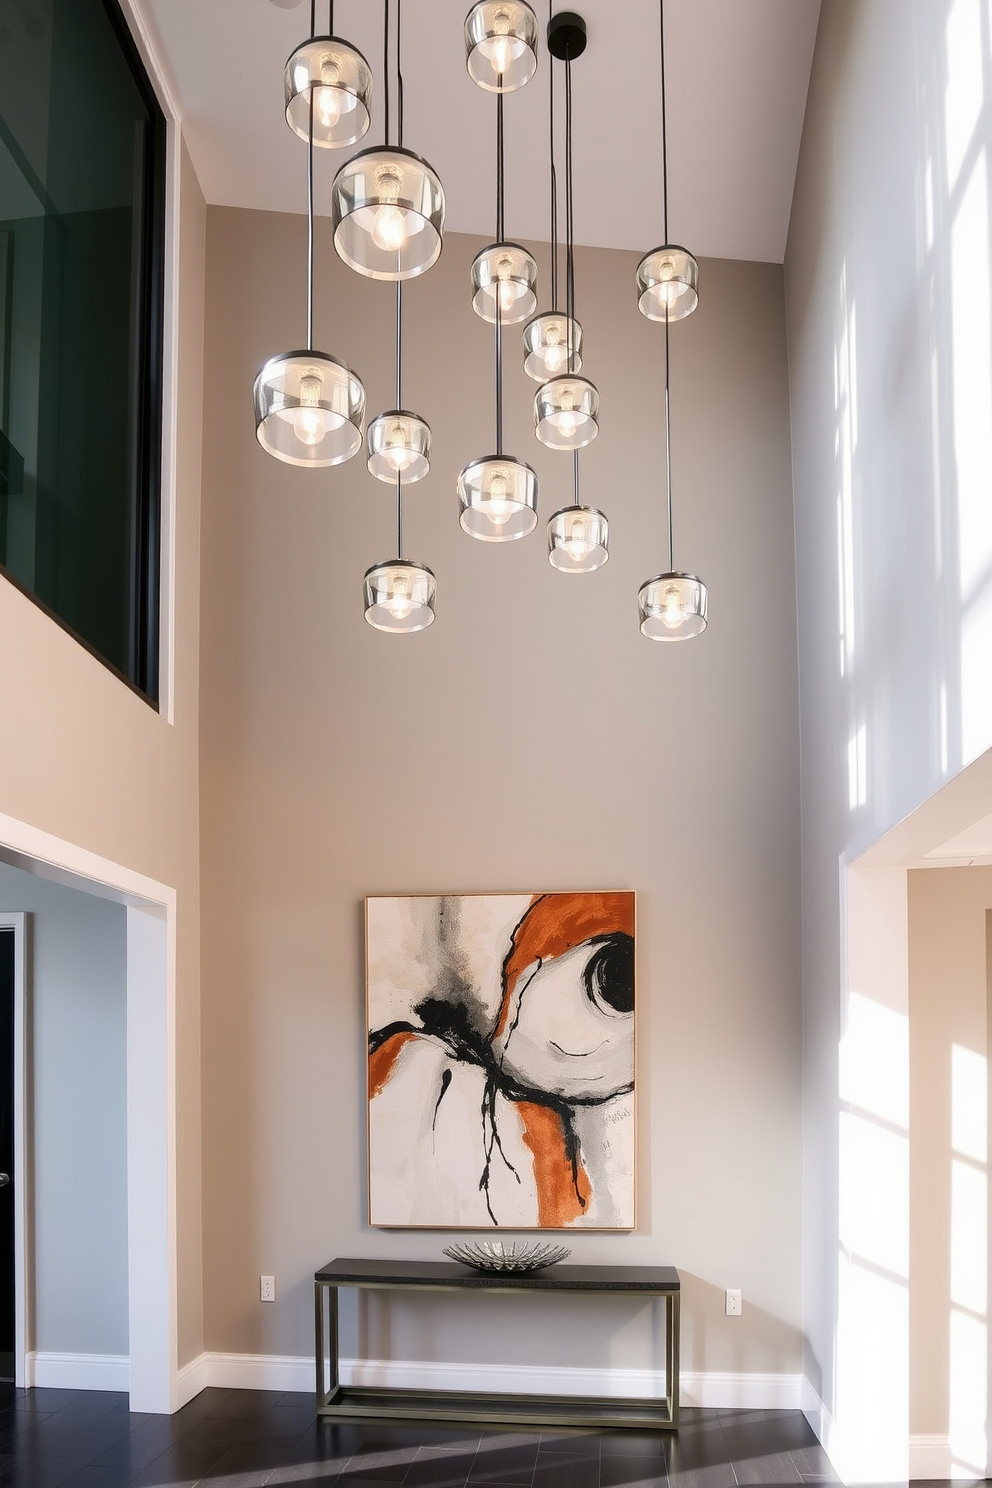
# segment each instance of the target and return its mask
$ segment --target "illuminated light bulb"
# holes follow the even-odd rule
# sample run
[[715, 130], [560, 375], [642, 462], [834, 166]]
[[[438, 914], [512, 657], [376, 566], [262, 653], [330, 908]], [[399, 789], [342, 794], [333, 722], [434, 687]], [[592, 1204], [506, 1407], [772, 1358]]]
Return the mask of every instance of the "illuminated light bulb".
[[566, 357], [566, 350], [561, 344], [561, 332], [557, 325], [553, 325], [548, 328], [546, 335], [546, 345], [544, 353], [545, 368], [551, 373], [556, 374], [565, 366]]
[[376, 246], [385, 252], [400, 253], [407, 241], [405, 214], [394, 205], [384, 205], [376, 209], [371, 233], [372, 239]]
[[496, 527], [500, 527], [505, 524], [512, 512], [512, 504], [507, 498], [507, 478], [501, 474], [493, 475], [490, 485], [489, 497], [486, 507], [486, 514]]
[[574, 390], [567, 386], [561, 390], [560, 398], [561, 408], [556, 420], [559, 432], [566, 439], [573, 437], [579, 428], [580, 421], [579, 417], [574, 411]]
[[510, 19], [508, 12], [498, 11], [493, 19], [493, 27], [494, 35], [485, 49], [494, 71], [501, 76], [507, 71], [511, 63], [522, 55], [526, 45], [518, 38], [509, 35]]
[[413, 602], [406, 590], [406, 581], [402, 579], [397, 579], [394, 591], [386, 601], [386, 607], [394, 618], [398, 620], [406, 619], [413, 610]]
[[576, 522], [570, 531], [569, 536], [563, 545], [565, 550], [573, 561], [579, 562], [589, 556], [593, 548], [593, 544], [588, 540], [584, 523]]
[[326, 411], [318, 405], [322, 384], [322, 378], [312, 374], [302, 376], [300, 383], [300, 405], [294, 417], [294, 431], [302, 443], [309, 447], [317, 446], [323, 439], [327, 431]]
[[406, 445], [406, 430], [402, 424], [396, 423], [392, 428], [386, 445], [383, 450], [384, 456], [395, 473], [399, 474], [408, 469], [414, 458], [414, 452]]
[[510, 277], [513, 267], [512, 260], [506, 256], [502, 256], [496, 263], [497, 292], [499, 308], [501, 313], [506, 313], [512, 310], [516, 296], [515, 287]]
[[329, 130], [339, 122], [342, 111], [341, 101], [342, 95], [338, 88], [329, 86], [317, 86], [314, 91], [314, 104], [316, 113], [320, 123], [324, 129]]
[[664, 599], [664, 609], [661, 616], [662, 623], [670, 629], [676, 629], [681, 625], [683, 618], [680, 590], [675, 586], [670, 586], [665, 590]]

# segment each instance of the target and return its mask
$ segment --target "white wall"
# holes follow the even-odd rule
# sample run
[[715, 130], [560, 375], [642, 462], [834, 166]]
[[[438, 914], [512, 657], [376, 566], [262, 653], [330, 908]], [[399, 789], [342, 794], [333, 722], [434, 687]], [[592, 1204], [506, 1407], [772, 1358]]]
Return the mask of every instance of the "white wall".
[[[663, 565], [662, 334], [636, 312], [633, 253], [579, 250], [577, 276], [590, 372], [602, 392], [602, 434], [582, 458], [583, 491], [613, 522], [613, 557], [599, 574], [566, 578], [548, 566], [544, 522], [569, 496], [569, 462], [537, 445], [519, 355], [507, 353], [507, 444], [533, 463], [542, 479], [540, 530], [507, 548], [474, 542], [457, 527], [457, 469], [492, 444], [492, 332], [470, 310], [468, 269], [478, 242], [451, 233], [437, 268], [406, 288], [406, 388], [435, 431], [435, 465], [408, 497], [408, 550], [436, 569], [438, 621], [420, 636], [382, 636], [362, 619], [362, 572], [394, 545], [392, 493], [373, 484], [360, 458], [330, 472], [297, 471], [269, 459], [251, 439], [250, 385], [264, 357], [299, 342], [306, 235], [302, 218], [213, 208], [209, 212], [203, 536], [202, 695], [205, 1331], [209, 1351], [305, 1356], [312, 1347], [312, 1271], [335, 1254], [439, 1257], [445, 1234], [371, 1231], [366, 1227], [362, 903], [365, 893], [631, 886], [639, 895], [638, 1227], [632, 1235], [568, 1234], [577, 1261], [677, 1264], [685, 1281], [683, 1355], [686, 1371], [792, 1376], [800, 1362], [800, 1061], [797, 716], [788, 413], [781, 269], [768, 265], [704, 262], [699, 313], [671, 331], [677, 560], [703, 574], [711, 589], [711, 629], [684, 648], [653, 645], [637, 632], [636, 588]], [[573, 1309], [555, 1332], [526, 1309], [431, 1304], [367, 1312], [345, 1348], [423, 1360], [651, 1365], [657, 1345], [623, 1307]], [[337, 263], [323, 219], [318, 222], [317, 339], [362, 372], [372, 414], [392, 396], [393, 294]], [[724, 1287], [743, 1287], [744, 1317], [724, 1317]], [[258, 1273], [277, 1274], [278, 1303], [259, 1304]]]
[[28, 1089], [28, 1146], [33, 1201], [28, 1230], [33, 1233], [34, 1296], [29, 1298], [30, 1346], [40, 1352], [120, 1356], [128, 1355], [126, 1053], [126, 911], [124, 906], [78, 892], [0, 864], [0, 909], [30, 912], [28, 975], [29, 1030]]
[[[984, 0], [823, 0], [786, 263], [795, 502], [802, 758], [806, 1371], [830, 1412], [838, 1409], [838, 1267], [851, 1261], [838, 1208], [839, 1048], [849, 1012], [842, 867], [992, 744], [992, 503], [992, 333], [988, 204], [992, 163], [992, 15]], [[867, 1277], [872, 1257], [851, 1262]]]

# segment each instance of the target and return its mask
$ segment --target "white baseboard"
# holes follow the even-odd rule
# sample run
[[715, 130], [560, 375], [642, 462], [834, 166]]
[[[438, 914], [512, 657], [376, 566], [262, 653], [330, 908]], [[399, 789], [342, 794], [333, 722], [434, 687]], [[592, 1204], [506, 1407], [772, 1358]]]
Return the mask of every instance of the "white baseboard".
[[128, 1356], [77, 1354], [54, 1352], [32, 1351], [26, 1355], [26, 1383], [28, 1387], [128, 1392], [130, 1384], [130, 1364]]
[[949, 1479], [956, 1475], [952, 1469], [950, 1440], [947, 1436], [930, 1435], [910, 1436], [909, 1453], [909, 1476], [914, 1479]]
[[[665, 1377], [660, 1371], [617, 1369], [607, 1370], [407, 1361], [341, 1359], [342, 1384], [425, 1390], [473, 1390], [482, 1393], [526, 1393], [599, 1396], [606, 1398], [621, 1396], [662, 1397]], [[306, 1393], [314, 1390], [314, 1364], [310, 1357], [206, 1353], [180, 1371], [180, 1397], [185, 1401], [206, 1386], [277, 1390]], [[803, 1381], [800, 1375], [707, 1373], [682, 1372], [681, 1401], [683, 1405], [746, 1409], [800, 1409]]]

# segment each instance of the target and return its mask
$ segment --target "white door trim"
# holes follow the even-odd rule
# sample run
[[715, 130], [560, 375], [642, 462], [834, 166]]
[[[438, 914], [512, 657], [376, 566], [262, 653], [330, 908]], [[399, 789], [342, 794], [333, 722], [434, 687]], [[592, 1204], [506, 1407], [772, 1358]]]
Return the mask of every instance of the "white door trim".
[[0, 812], [0, 859], [27, 871], [127, 905], [127, 1126], [130, 1409], [152, 1413], [170, 1413], [179, 1408], [176, 1203], [175, 1004], [177, 895], [175, 889]]
[[28, 1299], [33, 1296], [33, 1248], [28, 1242], [28, 1220], [31, 1212], [30, 1197], [32, 1175], [29, 1165], [28, 1117], [26, 1076], [28, 1067], [27, 1053], [28, 1017], [26, 990], [28, 958], [28, 933], [29, 915], [25, 912], [0, 912], [0, 931], [12, 931], [14, 936], [14, 1030], [13, 1053], [14, 1075], [13, 1105], [14, 1111], [14, 1246], [15, 1338], [14, 1343], [15, 1385], [24, 1389], [27, 1378], [27, 1354], [30, 1346], [28, 1332]]

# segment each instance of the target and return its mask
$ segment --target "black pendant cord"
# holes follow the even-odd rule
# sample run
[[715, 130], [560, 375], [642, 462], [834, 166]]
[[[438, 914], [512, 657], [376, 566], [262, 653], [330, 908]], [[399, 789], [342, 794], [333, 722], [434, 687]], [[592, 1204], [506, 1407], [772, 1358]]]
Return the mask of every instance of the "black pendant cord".
[[401, 6], [402, 0], [396, 0], [396, 58], [398, 146], [402, 149], [404, 138], [404, 87], [401, 63]]
[[315, 37], [316, 31], [316, 0], [311, 0], [310, 11], [310, 34], [312, 40]]
[[314, 297], [314, 136], [313, 123], [314, 101], [314, 90], [311, 86], [309, 93], [308, 157], [307, 174], [308, 206], [307, 268], [307, 351], [313, 351]]
[[673, 542], [673, 513], [672, 490], [671, 449], [670, 392], [669, 377], [669, 322], [666, 315], [665, 320], [665, 399], [666, 447], [667, 502], [669, 553], [669, 572], [674, 571]]
[[566, 127], [565, 132], [566, 172], [566, 297], [568, 372], [574, 374], [575, 347], [573, 330], [575, 311], [573, 193], [571, 58], [566, 56], [565, 68]]
[[396, 280], [396, 337], [395, 406], [398, 411], [402, 409], [402, 384], [401, 377], [402, 355], [402, 280]]
[[495, 297], [496, 314], [495, 323], [495, 382], [496, 398], [495, 402], [496, 434], [496, 455], [502, 458], [503, 450], [503, 358], [502, 310], [499, 286], [497, 282]]
[[397, 531], [397, 556], [399, 560], [403, 561], [403, 524], [402, 501], [402, 482], [401, 475], [397, 472], [396, 481], [396, 509]]
[[329, 0], [328, 13], [328, 34], [333, 36], [334, 32], [334, 0]]
[[662, 151], [663, 159], [663, 207], [664, 241], [666, 246], [669, 241], [668, 212], [668, 175], [667, 152], [667, 114], [665, 52], [664, 0], [659, 0], [660, 38], [661, 74]]
[[579, 489], [579, 450], [575, 449], [573, 452], [573, 506], [577, 507], [580, 506]]
[[[558, 224], [557, 179], [555, 159], [554, 112], [554, 70], [553, 59], [549, 58], [549, 145], [551, 220], [551, 293], [552, 311], [558, 312]], [[553, 0], [549, 0], [549, 29], [553, 13]]]
[[501, 244], [504, 240], [504, 138], [503, 94], [497, 93], [497, 148], [496, 171], [496, 228], [495, 241]]
[[383, 60], [384, 104], [384, 143], [388, 148], [390, 136], [390, 99], [389, 76], [389, 0], [384, 0]]

